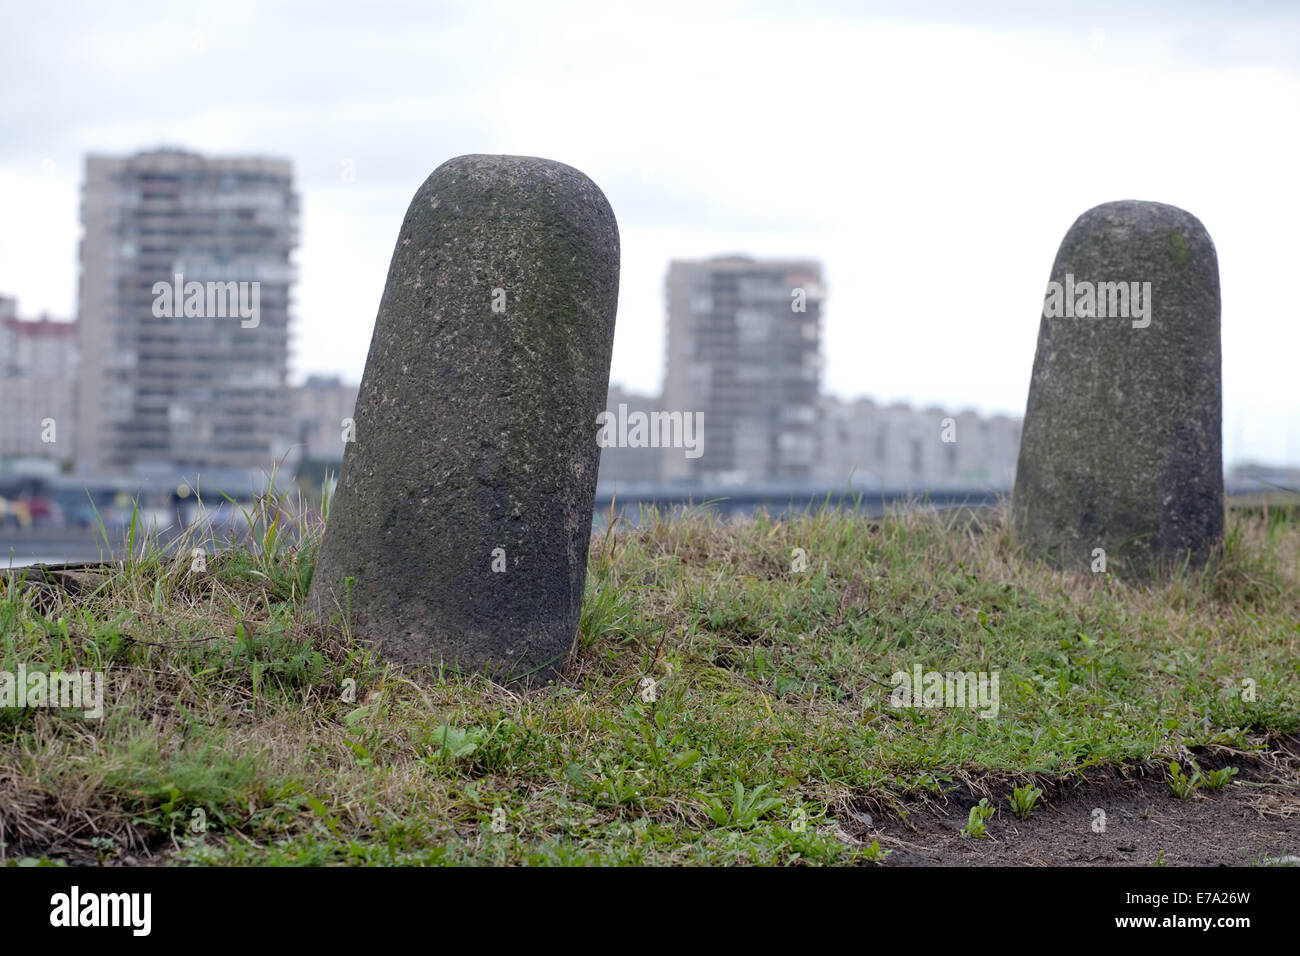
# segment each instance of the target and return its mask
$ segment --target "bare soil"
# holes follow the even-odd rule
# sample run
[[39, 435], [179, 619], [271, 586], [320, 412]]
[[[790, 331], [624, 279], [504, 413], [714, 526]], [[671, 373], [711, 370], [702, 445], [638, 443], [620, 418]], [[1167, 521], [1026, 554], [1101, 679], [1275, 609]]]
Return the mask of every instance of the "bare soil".
[[[1013, 816], [1008, 799], [1014, 787], [1031, 781], [1023, 779], [970, 778], [940, 796], [900, 803], [864, 798], [839, 817], [846, 838], [891, 850], [886, 865], [1025, 866], [1169, 866], [1264, 865], [1300, 855], [1300, 736], [1276, 738], [1268, 754], [1249, 754], [1221, 749], [1194, 754], [1203, 771], [1234, 765], [1240, 770], [1227, 787], [1215, 793], [1202, 788], [1186, 799], [1177, 798], [1166, 781], [1167, 763], [1100, 770], [1063, 780], [1031, 780], [1045, 794], [1025, 821]], [[986, 839], [962, 835], [970, 809], [985, 796], [998, 810], [986, 823]]]

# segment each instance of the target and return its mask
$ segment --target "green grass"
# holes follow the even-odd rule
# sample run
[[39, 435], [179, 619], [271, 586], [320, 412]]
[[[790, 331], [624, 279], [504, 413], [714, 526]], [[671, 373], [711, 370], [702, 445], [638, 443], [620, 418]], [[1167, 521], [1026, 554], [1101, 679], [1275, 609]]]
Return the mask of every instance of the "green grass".
[[[0, 709], [0, 817], [8, 860], [46, 853], [110, 862], [151, 849], [180, 864], [847, 864], [883, 860], [886, 852], [848, 837], [835, 821], [858, 802], [933, 791], [982, 775], [1060, 777], [1100, 765], [1189, 759], [1189, 747], [1261, 749], [1272, 734], [1300, 732], [1300, 525], [1293, 513], [1231, 513], [1223, 555], [1209, 568], [1139, 589], [1110, 576], [1060, 574], [1020, 554], [1001, 514], [971, 519], [912, 512], [875, 520], [836, 512], [730, 524], [705, 516], [658, 517], [594, 539], [580, 633], [562, 683], [526, 694], [452, 673], [410, 674], [383, 665], [355, 635], [311, 621], [301, 607], [319, 534], [311, 528], [297, 546], [280, 509], [265, 501], [250, 519], [252, 546], [206, 557], [206, 570], [193, 573], [189, 550], [170, 558], [136, 540], [136, 559], [53, 607], [0, 578], [0, 669], [102, 669], [108, 680], [103, 721], [48, 708]], [[891, 673], [922, 670], [999, 672], [1001, 705], [996, 720], [962, 708], [891, 708]], [[795, 548], [807, 553], [807, 571], [791, 571]]]

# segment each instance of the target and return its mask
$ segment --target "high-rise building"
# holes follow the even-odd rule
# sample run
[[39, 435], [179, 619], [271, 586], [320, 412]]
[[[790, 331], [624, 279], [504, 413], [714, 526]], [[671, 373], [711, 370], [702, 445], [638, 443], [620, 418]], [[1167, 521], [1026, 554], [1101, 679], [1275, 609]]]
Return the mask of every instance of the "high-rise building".
[[192, 473], [219, 469], [268, 470], [292, 445], [287, 376], [290, 291], [296, 276], [291, 257], [298, 240], [298, 202], [289, 161], [255, 157], [212, 158], [165, 148], [124, 157], [88, 155], [81, 210], [84, 233], [80, 248], [79, 331], [81, 370], [78, 404], [78, 467], [96, 473]]
[[797, 483], [811, 480], [817, 456], [821, 310], [824, 297], [820, 264], [814, 261], [759, 260], [737, 256], [671, 263], [667, 279], [668, 330], [663, 409], [687, 413], [702, 412], [703, 442], [700, 457], [664, 456], [663, 477], [724, 484], [762, 482]]

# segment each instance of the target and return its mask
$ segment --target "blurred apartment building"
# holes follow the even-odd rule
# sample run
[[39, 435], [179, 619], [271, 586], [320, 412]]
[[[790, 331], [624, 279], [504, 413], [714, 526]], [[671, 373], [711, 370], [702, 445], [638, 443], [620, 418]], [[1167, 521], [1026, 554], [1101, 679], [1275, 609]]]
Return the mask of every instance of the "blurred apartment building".
[[848, 401], [827, 395], [821, 401], [821, 453], [816, 470], [821, 483], [831, 488], [870, 487], [901, 491], [923, 491], [927, 489], [968, 488], [1008, 490], [1013, 486], [1019, 448], [1021, 420], [1007, 416], [982, 417], [972, 411], [950, 412], [938, 407], [919, 409], [903, 404], [880, 405], [868, 399]]
[[214, 158], [164, 148], [124, 157], [88, 155], [81, 205], [84, 232], [80, 249], [79, 326], [78, 469], [99, 474], [163, 475], [267, 470], [290, 449], [287, 373], [290, 293], [296, 274], [291, 258], [298, 242], [299, 202], [289, 161], [255, 157]]
[[308, 377], [304, 383], [291, 389], [291, 399], [294, 438], [300, 449], [300, 458], [305, 461], [328, 463], [341, 463], [348, 438], [355, 433], [350, 427], [359, 390], [359, 385], [344, 383], [339, 377], [314, 375]]
[[[682, 450], [612, 445], [601, 449], [598, 476], [598, 485], [625, 488], [635, 485], [654, 484], [662, 479], [664, 457], [670, 454], [683, 455]], [[647, 414], [662, 408], [659, 397], [635, 393], [611, 382], [607, 395], [606, 412], [618, 416], [622, 405], [627, 416], [637, 412]]]
[[[972, 411], [951, 412], [938, 407], [917, 408], [904, 404], [881, 405], [869, 399], [846, 400], [833, 396], [820, 396], [816, 453], [806, 479], [782, 482], [767, 476], [750, 484], [812, 485], [832, 492], [852, 488], [918, 492], [948, 489], [1010, 490], [1014, 483], [1021, 428], [1021, 419], [1003, 415], [984, 417]], [[635, 492], [638, 486], [663, 481], [667, 461], [682, 454], [674, 449], [611, 447], [602, 450], [598, 484]], [[622, 404], [629, 412], [658, 410], [665, 406], [657, 397], [638, 394], [612, 384], [605, 408], [614, 415]]]
[[18, 318], [16, 299], [0, 296], [0, 460], [41, 459], [53, 469], [72, 460], [75, 453], [75, 412], [74, 405], [77, 358], [76, 327], [74, 322], [50, 320], [47, 316], [26, 320]]
[[1019, 419], [896, 404], [883, 406], [865, 398], [851, 401], [820, 394], [822, 308], [826, 299], [821, 269], [817, 262], [726, 257], [671, 263], [667, 279], [668, 327], [663, 397], [637, 394], [612, 384], [605, 409], [624, 418], [656, 412], [703, 412], [702, 454], [695, 459], [675, 448], [607, 447], [602, 450], [599, 484], [633, 490], [636, 485], [659, 482], [723, 488], [736, 485], [801, 486], [837, 490], [852, 487], [921, 492], [930, 489], [1010, 489], [1014, 483], [1021, 424]]
[[819, 262], [800, 260], [757, 260], [739, 256], [671, 262], [666, 283], [668, 316], [665, 378], [661, 406], [665, 411], [703, 412], [703, 453], [697, 458], [665, 453], [661, 458], [663, 478], [712, 484], [795, 483], [812, 480], [817, 456], [817, 422], [821, 364], [820, 347], [821, 308], [824, 295]]

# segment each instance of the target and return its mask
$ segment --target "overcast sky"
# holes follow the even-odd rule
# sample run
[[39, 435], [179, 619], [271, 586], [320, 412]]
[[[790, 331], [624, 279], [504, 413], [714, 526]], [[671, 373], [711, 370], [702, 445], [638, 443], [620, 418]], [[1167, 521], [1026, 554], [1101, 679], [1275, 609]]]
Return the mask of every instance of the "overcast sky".
[[839, 394], [1023, 415], [1045, 285], [1059, 240], [1079, 213], [1106, 200], [1141, 199], [1177, 204], [1202, 219], [1218, 247], [1223, 297], [1225, 458], [1300, 463], [1300, 329], [1293, 287], [1300, 262], [1300, 4], [1259, 2], [1056, 5], [1026, 2], [818, 3], [579, 3], [203, 2], [0, 2], [0, 293], [18, 296], [20, 315], [74, 315], [79, 192], [86, 152], [128, 153], [167, 144], [214, 154], [262, 154], [292, 159], [303, 204], [293, 369], [360, 376], [397, 230], [413, 191], [445, 159], [468, 152], [534, 154], [576, 165], [606, 191], [622, 233], [622, 280], [612, 380], [657, 392], [663, 372], [663, 277], [669, 259], [734, 252], [820, 258], [827, 278], [824, 389]]

